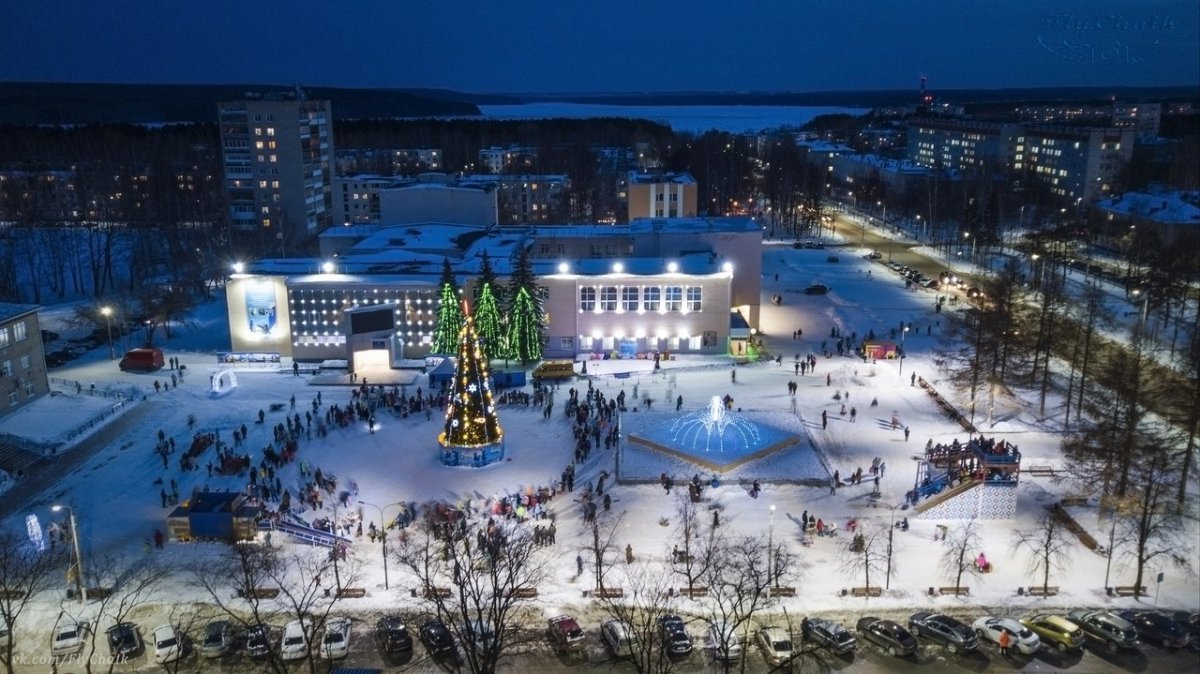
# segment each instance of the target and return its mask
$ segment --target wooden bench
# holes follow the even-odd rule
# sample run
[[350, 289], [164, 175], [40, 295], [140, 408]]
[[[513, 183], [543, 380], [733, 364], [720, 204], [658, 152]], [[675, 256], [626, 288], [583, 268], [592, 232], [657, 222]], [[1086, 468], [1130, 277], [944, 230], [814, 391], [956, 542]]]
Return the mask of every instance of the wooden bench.
[[238, 589], [236, 593], [239, 597], [250, 599], [273, 599], [277, 597], [280, 592], [279, 588], [254, 588], [247, 592], [242, 589]]
[[969, 586], [945, 586], [937, 588], [940, 595], [969, 596]]
[[583, 590], [583, 597], [604, 598], [624, 598], [623, 588], [598, 588], [591, 590]]
[[1059, 586], [1040, 586], [1029, 586], [1027, 592], [1029, 596], [1036, 596], [1045, 597], [1056, 596], [1059, 592]]
[[[424, 591], [423, 595], [425, 599], [444, 599], [452, 596], [452, 592], [451, 588], [445, 587], [427, 587]], [[417, 596], [417, 590], [413, 588], [412, 593], [413, 598]]]
[[1034, 476], [1054, 476], [1055, 472], [1054, 467], [1047, 465], [1031, 465], [1023, 471]]
[[684, 587], [678, 589], [678, 594], [691, 598], [706, 597], [708, 591], [707, 587], [695, 586], [690, 588]]
[[535, 599], [538, 595], [538, 591], [536, 587], [520, 587], [511, 590], [508, 594], [509, 597], [517, 599]]
[[1138, 587], [1132, 586], [1117, 586], [1110, 589], [1112, 594], [1123, 597], [1134, 596], [1141, 596], [1147, 594], [1147, 587], [1145, 586]]
[[361, 598], [365, 597], [367, 593], [365, 588], [357, 587], [348, 587], [340, 589], [337, 593], [338, 598]]
[[776, 586], [768, 588], [768, 596], [773, 597], [796, 597], [796, 588], [791, 586]]
[[1074, 506], [1076, 507], [1087, 506], [1087, 497], [1081, 496], [1069, 496], [1061, 498], [1060, 505], [1063, 507]]
[[882, 593], [882, 588], [872, 586], [874, 587], [852, 587], [850, 590], [850, 594], [855, 597], [880, 597]]

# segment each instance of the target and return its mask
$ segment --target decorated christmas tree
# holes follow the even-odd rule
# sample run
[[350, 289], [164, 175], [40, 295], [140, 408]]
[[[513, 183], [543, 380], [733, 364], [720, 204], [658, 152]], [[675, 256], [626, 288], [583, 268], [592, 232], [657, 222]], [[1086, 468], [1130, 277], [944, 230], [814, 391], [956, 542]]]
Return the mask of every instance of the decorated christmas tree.
[[522, 249], [517, 260], [509, 286], [510, 302], [507, 321], [506, 344], [508, 357], [527, 364], [541, 359], [543, 351], [543, 316], [537, 294], [538, 290], [529, 257], [528, 249]]
[[479, 456], [491, 455], [489, 451], [502, 446], [503, 432], [500, 426], [490, 386], [490, 374], [471, 315], [464, 302], [462, 314], [464, 318], [458, 339], [456, 368], [449, 393], [444, 429], [437, 439], [445, 451], [455, 453], [452, 463], [460, 463], [456, 450], [484, 450]]
[[503, 323], [499, 309], [500, 299], [496, 294], [500, 289], [497, 284], [495, 275], [485, 250], [483, 256], [479, 292], [476, 302], [474, 318], [485, 357], [488, 360], [504, 356], [504, 338]]
[[460, 306], [457, 286], [448, 259], [444, 259], [442, 276], [440, 286], [439, 306], [432, 346], [432, 352], [438, 354], [449, 354], [454, 353], [458, 343], [460, 331], [463, 324], [463, 314]]

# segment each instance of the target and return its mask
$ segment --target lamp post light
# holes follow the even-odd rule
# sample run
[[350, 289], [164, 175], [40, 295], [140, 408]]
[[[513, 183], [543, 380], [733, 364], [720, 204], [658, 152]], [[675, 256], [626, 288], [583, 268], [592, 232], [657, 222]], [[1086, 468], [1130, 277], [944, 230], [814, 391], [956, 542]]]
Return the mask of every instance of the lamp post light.
[[770, 511], [768, 531], [768, 580], [773, 586], [775, 582], [774, 575], [775, 570], [774, 567], [775, 556], [773, 542], [773, 521], [776, 509], [776, 505], [772, 504], [769, 509]]
[[380, 534], [385, 586], [385, 590], [389, 590], [388, 570], [386, 546], [386, 534], [387, 528], [386, 521], [384, 517], [384, 509], [395, 506], [403, 506], [404, 504], [400, 502], [387, 504], [382, 507], [374, 504], [363, 501], [359, 501], [360, 504], [374, 508], [379, 512], [380, 524], [379, 534]]
[[113, 346], [111, 328], [111, 317], [113, 313], [113, 309], [108, 306], [100, 307], [100, 313], [105, 317], [106, 323], [108, 343], [110, 354], [110, 360], [115, 360], [115, 354]]
[[889, 528], [887, 555], [887, 564], [885, 576], [885, 589], [890, 589], [890, 576], [892, 564], [893, 550], [893, 537], [895, 529], [894, 515], [895, 509], [903, 504], [897, 504], [888, 506], [890, 511]]
[[899, 374], [902, 378], [903, 370], [903, 364], [905, 356], [904, 347], [905, 334], [909, 331], [909, 327], [906, 325], [902, 328], [901, 335], [901, 341], [899, 357], [900, 363]]
[[59, 505], [55, 505], [51, 507], [52, 512], [58, 512], [66, 508], [69, 516], [69, 523], [71, 530], [73, 547], [75, 559], [75, 573], [77, 592], [81, 603], [86, 603], [87, 599], [86, 594], [86, 586], [83, 575], [83, 562], [79, 543], [77, 522], [73, 510], [70, 506]]
[[1132, 294], [1134, 298], [1141, 297], [1141, 307], [1138, 325], [1139, 331], [1144, 331], [1145, 329], [1148, 315], [1148, 302], [1150, 298], [1149, 293], [1139, 288], [1132, 289]]

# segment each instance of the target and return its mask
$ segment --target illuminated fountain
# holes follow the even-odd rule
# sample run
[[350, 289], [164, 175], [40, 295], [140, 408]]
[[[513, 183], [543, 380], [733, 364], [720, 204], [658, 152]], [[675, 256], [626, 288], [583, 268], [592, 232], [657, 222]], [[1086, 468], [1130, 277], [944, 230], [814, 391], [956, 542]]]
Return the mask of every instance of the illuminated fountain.
[[642, 427], [630, 430], [627, 436], [629, 442], [694, 463], [714, 472], [728, 471], [750, 461], [761, 458], [797, 443], [800, 439], [791, 433], [759, 422], [726, 409], [720, 397], [714, 395], [705, 409], [675, 417], [671, 423], [664, 423], [648, 414], [642, 417]]

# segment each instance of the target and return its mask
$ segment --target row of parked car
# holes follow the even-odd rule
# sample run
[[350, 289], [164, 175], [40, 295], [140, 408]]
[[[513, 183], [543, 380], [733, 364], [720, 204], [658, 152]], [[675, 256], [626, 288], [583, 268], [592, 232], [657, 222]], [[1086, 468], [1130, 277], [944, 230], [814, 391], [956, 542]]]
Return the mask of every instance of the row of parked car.
[[[152, 658], [156, 664], [167, 664], [183, 658], [190, 650], [190, 644], [184, 635], [171, 625], [160, 625], [151, 631]], [[83, 651], [92, 635], [92, 623], [68, 620], [58, 624], [52, 636], [51, 651], [53, 656], [59, 657], [77, 654]], [[111, 655], [121, 661], [126, 661], [142, 655], [146, 649], [139, 627], [132, 622], [121, 622], [107, 629], [106, 636]]]

